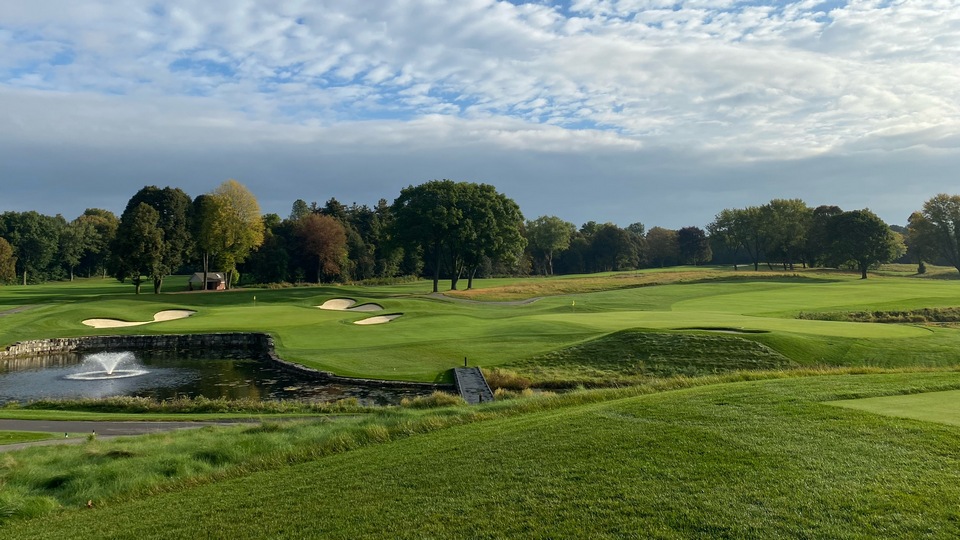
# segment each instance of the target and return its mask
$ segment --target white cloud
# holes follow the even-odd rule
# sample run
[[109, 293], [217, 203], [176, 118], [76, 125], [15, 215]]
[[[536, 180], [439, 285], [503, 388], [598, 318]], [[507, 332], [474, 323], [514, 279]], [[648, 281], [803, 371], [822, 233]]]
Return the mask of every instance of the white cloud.
[[[684, 154], [712, 160], [702, 166], [705, 178], [718, 163], [742, 166], [829, 157], [861, 156], [928, 148], [956, 156], [960, 116], [960, 10], [952, 0], [822, 2], [810, 0], [764, 4], [734, 0], [575, 0], [565, 7], [533, 3], [518, 5], [493, 0], [362, 2], [253, 1], [89, 2], [6, 0], [0, 30], [0, 137], [30, 142], [95, 147], [227, 148], [231, 145], [296, 143], [316, 148], [376, 153], [376, 149], [482, 148], [578, 156], [585, 164], [606, 150], [625, 163], [635, 163], [630, 153], [667, 149], [662, 155], [682, 160]], [[614, 174], [609, 183], [623, 182], [626, 175]]]

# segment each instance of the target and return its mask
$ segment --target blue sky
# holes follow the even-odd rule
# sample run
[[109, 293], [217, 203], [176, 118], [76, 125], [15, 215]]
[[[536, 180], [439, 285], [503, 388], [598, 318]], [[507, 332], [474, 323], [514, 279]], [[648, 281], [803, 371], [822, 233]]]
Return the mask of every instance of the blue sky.
[[550, 213], [579, 224], [589, 220], [667, 226], [706, 225], [721, 208], [761, 204], [776, 197], [803, 198], [809, 205], [835, 204], [847, 209], [870, 207], [891, 223], [901, 223], [928, 198], [940, 192], [955, 193], [960, 144], [960, 10], [952, 0], [871, 1], [599, 0], [532, 2], [405, 0], [386, 2], [215, 1], [180, 2], [5, 0], [0, 11], [0, 211], [33, 209], [72, 218], [91, 206], [120, 211], [131, 194], [147, 184], [180, 186], [195, 197], [234, 177], [257, 194], [264, 211], [287, 215], [294, 199], [369, 204], [396, 197], [403, 186], [441, 178], [491, 183], [516, 200], [528, 218]]

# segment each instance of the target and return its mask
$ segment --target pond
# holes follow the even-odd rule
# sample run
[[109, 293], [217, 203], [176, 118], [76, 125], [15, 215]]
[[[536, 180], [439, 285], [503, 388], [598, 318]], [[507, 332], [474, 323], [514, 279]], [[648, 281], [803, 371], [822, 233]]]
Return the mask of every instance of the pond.
[[219, 353], [215, 356], [206, 356], [202, 353], [139, 350], [137, 351], [100, 351], [58, 354], [0, 361], [0, 403], [21, 402], [42, 399], [68, 399], [122, 396], [138, 396], [164, 400], [182, 396], [236, 399], [330, 401], [354, 397], [367, 406], [397, 404], [403, 398], [431, 394], [431, 389], [412, 387], [384, 388], [320, 382], [284, 369], [270, 360]]

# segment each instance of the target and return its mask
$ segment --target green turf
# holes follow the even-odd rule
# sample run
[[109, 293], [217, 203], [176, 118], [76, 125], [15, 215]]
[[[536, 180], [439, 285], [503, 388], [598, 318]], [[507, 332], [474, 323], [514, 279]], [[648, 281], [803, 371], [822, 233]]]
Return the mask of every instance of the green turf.
[[853, 409], [889, 416], [934, 422], [960, 426], [960, 390], [933, 392], [905, 395], [877, 397], [829, 402], [828, 404]]
[[542, 410], [503, 417], [367, 446], [296, 465], [128, 501], [115, 501], [98, 510], [77, 509], [8, 526], [5, 538], [185, 538], [206, 537], [239, 538], [445, 538], [584, 537], [729, 538], [763, 537], [846, 538], [956, 537], [960, 532], [960, 456], [960, 427], [890, 417], [825, 405], [821, 402], [856, 396], [884, 395], [960, 388], [960, 374], [954, 372], [812, 377], [713, 385]]
[[[767, 331], [742, 337], [769, 347], [798, 365], [953, 365], [959, 362], [957, 329], [796, 319], [801, 312], [897, 310], [960, 306], [960, 289], [953, 280], [877, 276], [861, 281], [842, 274], [816, 273], [817, 279], [727, 270], [727, 280], [720, 269], [710, 269], [711, 281], [640, 287], [546, 297], [527, 305], [452, 301], [428, 297], [429, 281], [377, 287], [335, 286], [240, 290], [218, 293], [131, 294], [132, 287], [111, 280], [93, 279], [43, 285], [0, 287], [0, 305], [31, 307], [26, 311], [0, 318], [0, 338], [6, 345], [17, 340], [85, 335], [264, 331], [275, 335], [279, 353], [286, 359], [345, 375], [423, 381], [444, 381], [449, 368], [460, 365], [466, 356], [472, 364], [493, 367], [525, 361], [619, 331], [631, 329], [670, 330], [709, 327], [736, 328]], [[338, 296], [381, 304], [387, 313], [402, 313], [402, 317], [384, 325], [358, 326], [351, 323], [375, 314], [318, 310], [315, 306]], [[114, 317], [129, 320], [149, 320], [156, 311], [178, 308], [196, 310], [198, 314], [186, 319], [129, 328], [94, 330], [79, 323], [86, 318]], [[525, 287], [524, 279], [498, 279], [491, 285]], [[489, 285], [478, 279], [478, 288]]]
[[50, 433], [34, 432], [12, 431], [0, 431], [0, 445], [28, 442], [50, 439], [54, 437], [54, 435]]
[[700, 334], [685, 332], [659, 332], [632, 330], [620, 331], [529, 359], [505, 365], [519, 375], [538, 382], [540, 386], [560, 387], [587, 384], [594, 386], [607, 386], [637, 383], [649, 377], [698, 376], [741, 370], [772, 370], [796, 367], [787, 357], [760, 343], [729, 334], [730, 330], [722, 329], [713, 332], [702, 330]]

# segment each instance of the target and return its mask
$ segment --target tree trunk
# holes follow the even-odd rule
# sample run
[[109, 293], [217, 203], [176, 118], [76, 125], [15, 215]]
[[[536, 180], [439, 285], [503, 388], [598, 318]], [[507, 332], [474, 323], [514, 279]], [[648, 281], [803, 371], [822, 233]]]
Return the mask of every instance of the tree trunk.
[[153, 277], [154, 294], [160, 294], [162, 286], [163, 281], [163, 277], [159, 277]]
[[74, 280], [74, 269], [71, 265], [70, 270], [70, 281], [73, 282]]
[[553, 256], [553, 252], [554, 251], [550, 250], [547, 255], [547, 259], [548, 275], [552, 276], [553, 274], [553, 266], [552, 262]]
[[440, 275], [440, 267], [442, 260], [442, 254], [441, 254], [439, 242], [435, 242], [434, 246], [436, 255], [435, 259], [435, 263], [433, 281], [433, 293], [438, 293], [438, 286]]
[[209, 256], [209, 252], [205, 250], [203, 253], [202, 261], [203, 267], [203, 281], [202, 290], [206, 291], [208, 287], [208, 282]]
[[755, 272], [758, 271], [759, 267], [759, 261], [756, 261], [755, 259], [754, 264]]
[[861, 279], [867, 279], [867, 266], [868, 265], [860, 263], [861, 275]]
[[477, 272], [477, 267], [474, 267], [470, 273], [468, 277], [468, 284], [467, 289], [469, 290], [473, 289], [473, 282], [475, 275]]
[[24, 268], [23, 277], [23, 285], [26, 286], [27, 284], [27, 272], [26, 268]]

